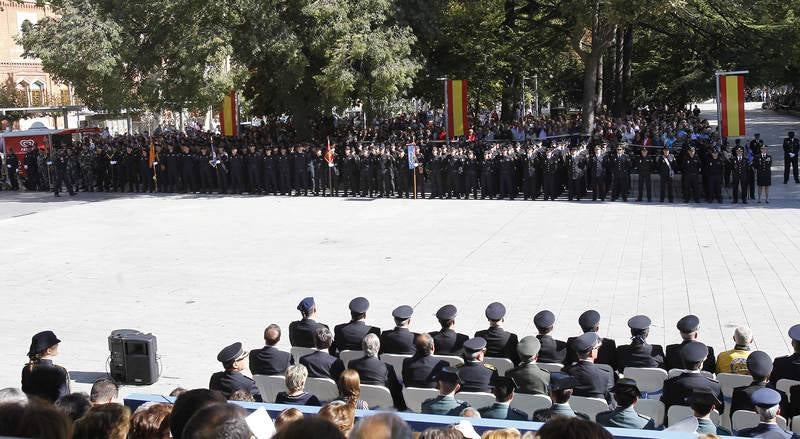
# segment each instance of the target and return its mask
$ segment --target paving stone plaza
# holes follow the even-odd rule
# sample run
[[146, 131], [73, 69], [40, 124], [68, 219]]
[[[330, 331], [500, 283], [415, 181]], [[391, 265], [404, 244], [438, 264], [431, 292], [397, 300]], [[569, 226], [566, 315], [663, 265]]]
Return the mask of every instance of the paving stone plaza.
[[[578, 333], [577, 316], [590, 307], [602, 313], [601, 334], [627, 342], [627, 318], [640, 313], [652, 317], [651, 343], [669, 344], [680, 340], [674, 323], [689, 312], [701, 317], [701, 340], [720, 351], [732, 347], [733, 327], [744, 324], [753, 328], [757, 347], [776, 357], [790, 350], [787, 329], [800, 320], [800, 185], [782, 185], [783, 151], [773, 146], [774, 174], [770, 205], [624, 203], [365, 199], [226, 196], [170, 196], [90, 194], [54, 199], [51, 194], [0, 192], [0, 228], [4, 237], [0, 250], [2, 297], [0, 332], [0, 387], [17, 386], [32, 333], [52, 328], [63, 341], [57, 361], [71, 371], [74, 389], [85, 390], [106, 371], [107, 337], [113, 329], [132, 328], [156, 334], [163, 372], [160, 381], [147, 388], [123, 387], [122, 395], [139, 391], [167, 393], [176, 386], [188, 388], [207, 386], [210, 375], [221, 367], [214, 358], [221, 347], [240, 340], [249, 348], [261, 347], [264, 327], [276, 322], [285, 330], [300, 314], [294, 309], [301, 298], [314, 295], [320, 309], [320, 320], [331, 325], [348, 321], [347, 301], [359, 294], [371, 300], [368, 322], [388, 329], [392, 327], [391, 309], [404, 303], [415, 307], [412, 331], [438, 330], [434, 311], [449, 302], [459, 307], [456, 329], [469, 334], [485, 327], [484, 306], [495, 300], [507, 305], [506, 328], [521, 335], [536, 334], [531, 317], [541, 309], [551, 309], [558, 317], [554, 334], [561, 339]], [[778, 145], [788, 130], [800, 128], [798, 119], [754, 109], [748, 113], [748, 133], [760, 132], [768, 145]], [[288, 335], [280, 344], [288, 350]]]

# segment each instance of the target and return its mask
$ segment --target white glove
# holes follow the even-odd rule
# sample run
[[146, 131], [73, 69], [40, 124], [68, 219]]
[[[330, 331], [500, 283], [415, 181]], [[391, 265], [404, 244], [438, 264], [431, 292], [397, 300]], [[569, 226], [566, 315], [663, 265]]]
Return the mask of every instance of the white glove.
[[24, 165], [24, 169], [26, 169], [27, 171], [28, 167], [27, 165], [26, 165]]
[[158, 165], [158, 162], [154, 161], [153, 164], [154, 165]]
[[117, 163], [117, 161], [110, 161], [111, 166], [112, 165], [116, 165]]
[[8, 164], [7, 166], [8, 168], [12, 168], [12, 165]]
[[51, 161], [47, 161], [46, 163], [47, 165], [51, 165], [54, 163]]

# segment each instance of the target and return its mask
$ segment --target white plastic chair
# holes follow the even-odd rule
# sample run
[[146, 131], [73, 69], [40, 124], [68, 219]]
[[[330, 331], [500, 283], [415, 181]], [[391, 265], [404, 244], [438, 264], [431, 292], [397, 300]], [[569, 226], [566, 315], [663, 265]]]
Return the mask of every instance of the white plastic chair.
[[557, 363], [536, 363], [539, 368], [545, 370], [552, 373], [553, 372], [558, 372], [562, 370], [564, 366], [563, 364]]
[[587, 415], [592, 421], [595, 421], [596, 415], [601, 412], [608, 411], [609, 407], [608, 403], [603, 399], [599, 398], [572, 396], [569, 400], [569, 404], [573, 410], [573, 411]]
[[364, 352], [360, 350], [344, 350], [339, 352], [339, 357], [343, 363], [345, 368], [347, 368], [350, 361], [356, 359], [364, 357]]
[[[667, 425], [671, 425], [686, 418], [694, 416], [694, 413], [690, 406], [676, 405], [672, 405], [667, 412]], [[710, 415], [710, 418], [713, 424], [719, 426], [721, 422], [721, 418], [720, 414], [717, 410], [713, 410]]]
[[402, 370], [403, 360], [411, 357], [411, 355], [399, 354], [392, 354], [384, 353], [379, 356], [380, 360], [388, 364], [393, 366], [396, 375], [398, 380], [402, 382]]
[[787, 379], [780, 379], [776, 384], [777, 390], [783, 391], [790, 400], [791, 396], [791, 392], [790, 391], [792, 386], [800, 385], [800, 381], [793, 380]]
[[410, 411], [421, 413], [421, 406], [423, 402], [429, 399], [437, 397], [438, 393], [437, 389], [427, 388], [405, 387], [402, 391], [406, 405]]
[[360, 398], [369, 404], [370, 409], [391, 409], [395, 406], [389, 389], [383, 386], [361, 384], [360, 389]]
[[800, 415], [797, 415], [792, 418], [791, 427], [792, 425], [792, 432], [800, 434]]
[[[668, 373], [668, 378], [672, 378], [678, 376], [682, 374], [687, 371], [685, 369], [681, 369], [675, 368], [674, 369], [670, 369]], [[713, 373], [706, 371], [700, 371], [700, 374], [706, 377], [713, 379], [716, 377]]]
[[524, 412], [529, 418], [536, 410], [551, 408], [552, 402], [549, 396], [541, 394], [529, 394], [515, 393], [510, 405], [511, 408], [515, 408]]
[[[760, 422], [760, 417], [755, 411], [738, 410], [732, 414], [732, 427], [735, 432], [743, 429], [757, 426]], [[782, 429], [787, 430], [787, 421], [783, 416], [778, 416], [775, 421]]]
[[732, 404], [732, 394], [734, 388], [748, 385], [752, 382], [752, 378], [750, 375], [746, 375], [727, 373], [721, 373], [716, 376], [721, 386], [724, 400], [724, 410], [722, 414], [722, 428], [731, 429], [732, 424], [730, 411]]
[[506, 358], [496, 357], [484, 357], [484, 363], [493, 365], [497, 370], [498, 375], [504, 376], [507, 371], [514, 368], [514, 363], [510, 360]]
[[304, 356], [312, 353], [317, 351], [315, 348], [299, 347], [292, 347], [290, 350], [292, 356], [294, 360], [295, 364], [299, 364], [299, 359]]
[[649, 417], [653, 419], [656, 427], [660, 427], [664, 424], [665, 416], [665, 406], [661, 401], [654, 399], [640, 399], [634, 409], [640, 414]]
[[327, 402], [336, 399], [338, 396], [338, 388], [336, 384], [332, 379], [326, 378], [308, 378], [305, 387], [305, 391], [314, 395], [321, 401]]
[[464, 364], [464, 360], [460, 357], [455, 356], [435, 355], [431, 356], [437, 360], [444, 361], [448, 363], [450, 367], [455, 367], [460, 366]]
[[635, 380], [640, 391], [643, 399], [651, 399], [658, 400], [663, 392], [663, 384], [669, 374], [661, 368], [655, 368], [625, 367], [623, 374], [626, 378], [630, 378]]
[[258, 388], [264, 402], [274, 402], [278, 393], [282, 391], [288, 391], [285, 384], [285, 377], [282, 375], [261, 375], [255, 374], [253, 378]]
[[478, 409], [492, 405], [495, 401], [495, 397], [492, 393], [480, 392], [460, 392], [455, 395], [455, 399], [461, 400], [470, 404], [474, 408]]

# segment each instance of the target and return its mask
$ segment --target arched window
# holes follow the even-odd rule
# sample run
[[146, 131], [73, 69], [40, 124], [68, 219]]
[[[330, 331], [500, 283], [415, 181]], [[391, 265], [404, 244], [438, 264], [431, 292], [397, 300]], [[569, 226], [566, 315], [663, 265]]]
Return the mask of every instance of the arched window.
[[66, 106], [71, 105], [70, 93], [69, 88], [67, 85], [59, 85], [59, 105], [61, 105]]
[[37, 80], [32, 84], [31, 91], [31, 106], [43, 106], [44, 104], [43, 97], [44, 99], [44, 84]]
[[16, 89], [18, 104], [22, 106], [30, 106], [30, 86], [28, 82], [23, 80], [18, 83]]

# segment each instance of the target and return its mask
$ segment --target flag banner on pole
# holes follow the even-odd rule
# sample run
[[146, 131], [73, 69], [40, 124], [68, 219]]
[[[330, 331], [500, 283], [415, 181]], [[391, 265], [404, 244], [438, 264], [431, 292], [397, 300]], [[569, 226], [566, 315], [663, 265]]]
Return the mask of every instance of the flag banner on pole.
[[719, 92], [721, 132], [722, 137], [742, 137], [746, 136], [745, 123], [744, 96], [744, 77], [737, 75], [721, 75], [718, 77], [719, 85]]
[[334, 163], [334, 156], [329, 137], [327, 139], [327, 145], [326, 150], [324, 156], [325, 161], [327, 162], [329, 167], [333, 167], [334, 166], [333, 161]]
[[222, 106], [219, 117], [220, 121], [220, 133], [224, 136], [235, 137], [238, 133], [238, 123], [236, 95], [236, 90], [232, 90], [223, 98]]
[[157, 161], [155, 149], [153, 141], [151, 137], [150, 141], [149, 150], [148, 165], [151, 169]]
[[416, 146], [413, 144], [408, 144], [407, 147], [408, 167], [411, 171], [411, 169], [415, 169], [417, 167], [416, 152]]
[[465, 135], [469, 128], [468, 123], [468, 115], [467, 106], [468, 102], [467, 95], [467, 80], [447, 80], [447, 95], [448, 111], [447, 115], [448, 133], [451, 138]]

